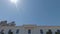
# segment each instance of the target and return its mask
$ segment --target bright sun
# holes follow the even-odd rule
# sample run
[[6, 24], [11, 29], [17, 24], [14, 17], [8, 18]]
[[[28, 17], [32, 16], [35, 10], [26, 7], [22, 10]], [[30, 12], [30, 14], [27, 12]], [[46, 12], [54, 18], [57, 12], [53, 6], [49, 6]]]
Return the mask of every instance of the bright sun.
[[16, 4], [17, 2], [17, 0], [11, 0], [11, 4], [12, 3]]

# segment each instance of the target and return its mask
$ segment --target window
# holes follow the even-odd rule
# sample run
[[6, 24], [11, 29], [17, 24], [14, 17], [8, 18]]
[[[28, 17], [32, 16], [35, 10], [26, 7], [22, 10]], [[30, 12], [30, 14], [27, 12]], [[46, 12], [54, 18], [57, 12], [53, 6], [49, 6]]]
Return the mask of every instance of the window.
[[29, 28], [28, 33], [29, 34], [31, 34], [31, 30]]
[[43, 30], [41, 28], [40, 33], [43, 34]]
[[19, 29], [17, 29], [16, 32], [16, 34], [20, 33], [19, 32]]
[[10, 30], [9, 29], [8, 34], [12, 34], [14, 33]]
[[56, 34], [60, 34], [60, 30], [57, 30], [58, 31], [54, 33]]
[[60, 32], [60, 30], [57, 30], [57, 32]]
[[2, 31], [0, 33], [3, 34], [4, 34], [4, 30], [0, 30]]
[[49, 28], [48, 32], [45, 33], [47, 34], [52, 34], [52, 32]]

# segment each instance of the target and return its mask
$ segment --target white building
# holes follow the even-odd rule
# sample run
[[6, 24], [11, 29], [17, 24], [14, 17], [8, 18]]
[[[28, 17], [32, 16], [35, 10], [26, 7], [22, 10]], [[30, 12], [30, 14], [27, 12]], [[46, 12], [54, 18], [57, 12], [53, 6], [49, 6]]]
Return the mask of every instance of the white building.
[[0, 26], [0, 34], [60, 34], [60, 26], [43, 26], [31, 25], [25, 25], [19, 26], [15, 26], [15, 23], [13, 22], [7, 24], [7, 21], [1, 21]]

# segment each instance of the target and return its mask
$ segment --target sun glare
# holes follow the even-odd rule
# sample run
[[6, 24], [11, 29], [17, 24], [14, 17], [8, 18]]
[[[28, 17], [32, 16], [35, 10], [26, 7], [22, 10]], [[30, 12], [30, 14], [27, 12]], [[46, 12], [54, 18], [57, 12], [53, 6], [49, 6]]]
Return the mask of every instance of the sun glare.
[[17, 0], [11, 0], [11, 4], [12, 3], [16, 4], [17, 2]]

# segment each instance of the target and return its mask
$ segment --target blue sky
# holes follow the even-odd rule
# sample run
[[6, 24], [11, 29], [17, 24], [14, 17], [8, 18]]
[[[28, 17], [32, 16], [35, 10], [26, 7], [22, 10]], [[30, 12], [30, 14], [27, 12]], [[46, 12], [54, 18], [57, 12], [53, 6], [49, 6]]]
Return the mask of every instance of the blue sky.
[[0, 21], [3, 20], [7, 20], [8, 22], [15, 21], [17, 25], [30, 24], [44, 25], [49, 25], [52, 26], [50, 25], [56, 26], [60, 26], [60, 0], [19, 0], [18, 4], [17, 2], [17, 7], [16, 9], [16, 5], [11, 3], [9, 0], [0, 0]]

